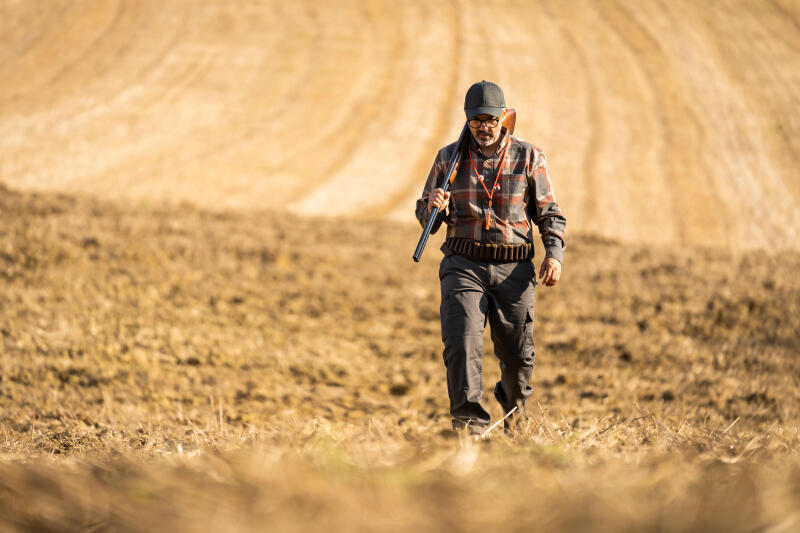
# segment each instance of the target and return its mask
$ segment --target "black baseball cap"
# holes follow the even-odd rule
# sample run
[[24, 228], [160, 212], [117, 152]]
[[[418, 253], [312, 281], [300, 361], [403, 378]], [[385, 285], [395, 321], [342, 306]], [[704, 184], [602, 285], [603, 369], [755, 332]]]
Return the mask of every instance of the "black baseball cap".
[[502, 89], [494, 83], [483, 80], [483, 81], [473, 84], [468, 90], [466, 94], [464, 108], [468, 120], [476, 115], [485, 114], [500, 117], [505, 109], [506, 105]]

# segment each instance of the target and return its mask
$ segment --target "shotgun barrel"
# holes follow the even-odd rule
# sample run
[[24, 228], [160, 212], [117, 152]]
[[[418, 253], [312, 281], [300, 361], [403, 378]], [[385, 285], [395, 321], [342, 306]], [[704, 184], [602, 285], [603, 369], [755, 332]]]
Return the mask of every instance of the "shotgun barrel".
[[[464, 146], [470, 134], [470, 131], [467, 123], [465, 123], [458, 140], [441, 188], [445, 193], [449, 188], [449, 186], [458, 171]], [[426, 225], [420, 238], [413, 256], [414, 262], [419, 262], [423, 251], [440, 210], [438, 207], [434, 207], [429, 216]]]
[[[465, 122], [458, 140], [446, 173], [445, 178], [440, 188], [446, 193], [449, 188], [450, 184], [454, 181], [460, 164], [463, 149], [471, 134], [469, 129], [468, 122]], [[425, 246], [431, 233], [440, 209], [436, 206], [431, 212], [417, 246], [413, 256], [414, 262], [419, 262]], [[505, 134], [513, 134], [516, 118], [516, 113], [514, 109], [507, 109], [503, 114], [501, 118], [502, 128]]]

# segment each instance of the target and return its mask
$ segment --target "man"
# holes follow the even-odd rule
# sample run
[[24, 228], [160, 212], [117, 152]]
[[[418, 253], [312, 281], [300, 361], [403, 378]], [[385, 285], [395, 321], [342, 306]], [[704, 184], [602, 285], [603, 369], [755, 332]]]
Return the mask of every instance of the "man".
[[495, 352], [500, 361], [501, 379], [494, 387], [494, 396], [507, 414], [515, 407], [524, 415], [524, 405], [532, 390], [529, 385], [535, 357], [533, 340], [534, 290], [537, 283], [533, 255], [532, 223], [537, 225], [547, 253], [538, 275], [546, 287], [559, 283], [564, 247], [565, 219], [556, 200], [541, 150], [527, 142], [502, 132], [500, 118], [506, 107], [503, 91], [496, 84], [484, 81], [471, 85], [466, 94], [464, 107], [471, 134], [456, 177], [447, 193], [440, 188], [456, 143], [440, 149], [434, 162], [421, 197], [416, 203], [416, 216], [424, 228], [434, 206], [441, 209], [433, 231], [445, 222], [447, 231], [439, 273], [441, 288], [441, 323], [450, 407], [454, 429], [480, 433], [490, 423], [490, 415], [481, 404], [483, 333], [488, 318]]

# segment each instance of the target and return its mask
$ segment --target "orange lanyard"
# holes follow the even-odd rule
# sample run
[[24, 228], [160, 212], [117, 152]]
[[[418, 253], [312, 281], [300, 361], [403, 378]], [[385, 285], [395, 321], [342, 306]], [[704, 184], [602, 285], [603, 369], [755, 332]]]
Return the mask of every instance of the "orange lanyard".
[[488, 205], [488, 209], [486, 213], [485, 229], [489, 230], [493, 212], [492, 205], [492, 200], [495, 190], [499, 190], [499, 180], [508, 146], [508, 143], [507, 143], [499, 163], [497, 173], [491, 192], [487, 188], [481, 175], [478, 171], [472, 157], [471, 147], [468, 147], [469, 151], [469, 156], [472, 167], [474, 169], [478, 179], [487, 195], [489, 200]]

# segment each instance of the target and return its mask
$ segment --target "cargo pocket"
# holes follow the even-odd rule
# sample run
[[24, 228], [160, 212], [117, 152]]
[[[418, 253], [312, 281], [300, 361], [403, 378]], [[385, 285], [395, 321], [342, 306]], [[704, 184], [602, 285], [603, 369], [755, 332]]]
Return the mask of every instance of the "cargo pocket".
[[534, 348], [534, 318], [533, 309], [529, 308], [526, 312], [526, 319], [524, 324], [522, 353], [523, 359], [527, 360], [530, 356], [530, 363], [532, 366], [535, 355]]

